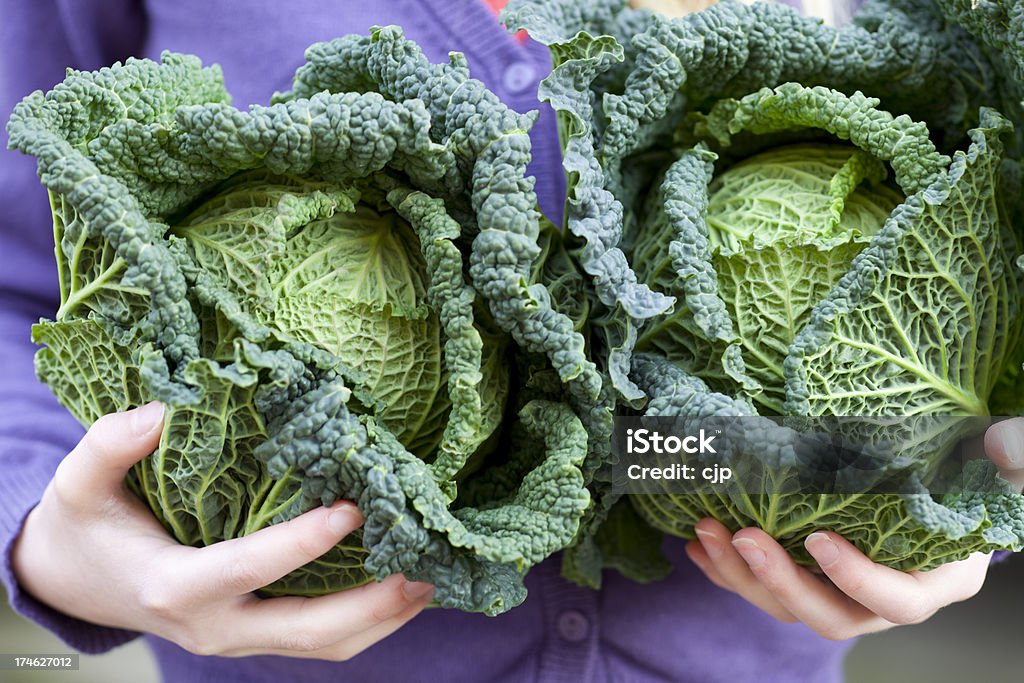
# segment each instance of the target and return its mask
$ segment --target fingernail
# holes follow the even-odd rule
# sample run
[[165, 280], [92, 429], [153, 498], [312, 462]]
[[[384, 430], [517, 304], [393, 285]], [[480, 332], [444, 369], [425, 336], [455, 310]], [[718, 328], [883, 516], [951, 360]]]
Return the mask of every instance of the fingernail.
[[153, 401], [132, 411], [132, 429], [138, 435], [142, 436], [148, 434], [162, 424], [165, 410], [163, 404], [158, 401]]
[[722, 555], [723, 548], [722, 544], [715, 535], [707, 531], [697, 528], [695, 530], [698, 538], [703, 548], [710, 558], [715, 559]]
[[753, 540], [746, 538], [732, 539], [732, 545], [745, 561], [751, 569], [755, 569], [763, 566], [766, 562], [766, 554]]
[[421, 601], [434, 592], [434, 586], [428, 583], [418, 582], [406, 581], [402, 587], [403, 594], [411, 602]]
[[348, 534], [355, 528], [359, 526], [361, 515], [357, 507], [349, 503], [345, 503], [334, 509], [330, 514], [327, 521], [329, 529], [336, 534]]
[[805, 546], [814, 559], [823, 567], [830, 565], [837, 561], [839, 557], [839, 549], [833, 541], [824, 533], [816, 532], [809, 535], [805, 541]]
[[1013, 468], [1024, 467], [1024, 436], [1021, 429], [1016, 428], [1017, 425], [1008, 424], [1001, 429], [1002, 433], [1002, 441], [1003, 449], [1008, 465]]

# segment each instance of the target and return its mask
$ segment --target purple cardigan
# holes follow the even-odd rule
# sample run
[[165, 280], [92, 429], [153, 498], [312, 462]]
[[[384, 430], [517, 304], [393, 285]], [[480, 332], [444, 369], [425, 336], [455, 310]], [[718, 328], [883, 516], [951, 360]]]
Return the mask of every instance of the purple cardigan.
[[[841, 665], [849, 644], [824, 641], [800, 624], [781, 624], [736, 596], [712, 586], [686, 558], [681, 540], [670, 540], [665, 549], [676, 565], [669, 579], [642, 587], [610, 572], [600, 593], [562, 581], [557, 557], [533, 569], [526, 582], [531, 595], [523, 605], [497, 618], [437, 609], [426, 611], [401, 630], [348, 662], [339, 664], [268, 656], [234, 659], [195, 656], [157, 637], [146, 636], [167, 681], [442, 681], [561, 681], [828, 682], [841, 680]], [[517, 111], [541, 108], [535, 97], [537, 82], [551, 68], [546, 49], [533, 43], [519, 43], [502, 29], [482, 0], [217, 0], [34, 0], [0, 0], [0, 120], [6, 121], [14, 104], [34, 89], [48, 89], [63, 78], [65, 66], [92, 70], [129, 55], [157, 58], [162, 49], [199, 54], [205, 63], [219, 62], [237, 106], [266, 102], [273, 91], [286, 89], [307, 45], [379, 24], [399, 23], [435, 62], [444, 60], [451, 49], [465, 52], [472, 72]], [[84, 431], [34, 376], [29, 328], [40, 317], [51, 317], [58, 304], [48, 200], [35, 175], [35, 161], [6, 150], [7, 133], [0, 133], [0, 376], [0, 543], [3, 549], [1, 577], [16, 611], [57, 634], [71, 647], [87, 653], [100, 653], [141, 635], [73, 619], [43, 605], [21, 590], [10, 572], [10, 548], [27, 512], [35, 505], [60, 459], [73, 447]], [[537, 178], [541, 206], [551, 216], [559, 215], [564, 188], [553, 116], [545, 107], [533, 134], [535, 153], [531, 171]]]

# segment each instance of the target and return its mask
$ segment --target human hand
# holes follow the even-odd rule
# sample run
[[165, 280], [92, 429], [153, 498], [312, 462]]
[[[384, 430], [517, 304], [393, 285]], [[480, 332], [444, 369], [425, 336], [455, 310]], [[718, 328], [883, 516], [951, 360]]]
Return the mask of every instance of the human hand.
[[[824, 638], [840, 640], [926, 620], [944, 606], [973, 597], [984, 583], [991, 555], [978, 553], [963, 561], [949, 563], [932, 570], [903, 572], [875, 563], [835, 532], [821, 531], [808, 535], [804, 545], [828, 580], [808, 568], [798, 566], [775, 540], [758, 528], [747, 528], [732, 534], [723, 524], [707, 518], [695, 525], [698, 539], [687, 544], [687, 555], [715, 585], [739, 595], [782, 622], [802, 622]], [[997, 465], [1002, 476], [1021, 490], [1024, 479], [1024, 418], [1014, 418], [991, 426], [984, 437], [986, 455]]]
[[163, 407], [157, 402], [141, 408], [100, 418], [59, 466], [38, 505], [30, 512], [12, 551], [12, 566], [19, 583], [37, 599], [62, 612], [94, 623], [152, 633], [197, 654], [227, 656], [266, 654], [345, 661], [403, 626], [429, 603], [434, 587], [392, 576], [382, 582], [316, 598], [286, 597], [259, 599], [253, 592], [323, 554], [362, 524], [361, 514], [351, 502], [315, 509], [296, 518], [243, 537], [196, 549], [178, 544], [139, 500], [124, 487], [124, 477], [133, 464], [155, 450], [163, 427]]

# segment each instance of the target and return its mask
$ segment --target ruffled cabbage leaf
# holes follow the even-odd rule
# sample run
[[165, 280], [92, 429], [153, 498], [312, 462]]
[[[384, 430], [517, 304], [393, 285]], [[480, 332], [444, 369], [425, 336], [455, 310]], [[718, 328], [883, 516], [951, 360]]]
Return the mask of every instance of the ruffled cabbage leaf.
[[[612, 378], [620, 413], [689, 418], [740, 416], [907, 418], [958, 415], [1020, 414], [1024, 289], [1020, 171], [1022, 104], [1019, 58], [1012, 37], [1020, 22], [1010, 3], [913, 0], [871, 0], [847, 27], [832, 28], [779, 4], [721, 2], [701, 12], [670, 20], [615, 0], [589, 2], [511, 0], [503, 17], [511, 30], [523, 29], [551, 50], [553, 70], [539, 90], [559, 116], [568, 188], [566, 223], [582, 265], [592, 242], [627, 259], [617, 280], [642, 289], [619, 289], [619, 300], [600, 291], [602, 281], [590, 268], [591, 355]], [[842, 532], [875, 560], [904, 569], [929, 568], [977, 552], [1024, 547], [1024, 503], [986, 462], [971, 463], [950, 475], [940, 464], [954, 437], [906, 438], [914, 446], [887, 466], [908, 476], [899, 493], [777, 493], [723, 488], [719, 495], [637, 494], [627, 498], [650, 525], [669, 533], [693, 538], [693, 523], [710, 515], [734, 529], [757, 524], [772, 533], [804, 564], [803, 537], [821, 527]], [[582, 562], [594, 577], [598, 565], [634, 568], [621, 556], [651, 551], [635, 548], [637, 522], [616, 511], [611, 530]], [[634, 315], [622, 303], [630, 290], [664, 295], [672, 307]], [[793, 478], [797, 463], [769, 458], [761, 454], [774, 482]], [[617, 492], [604, 490], [602, 509], [617, 511]]]
[[[38, 374], [82, 423], [156, 399], [168, 407], [159, 449], [135, 467], [128, 482], [179, 542], [197, 546], [238, 537], [342, 498], [355, 501], [366, 519], [362, 528], [324, 556], [264, 589], [267, 594], [315, 595], [341, 590], [396, 573], [436, 585], [435, 601], [442, 606], [496, 615], [522, 602], [525, 570], [573, 541], [592, 502], [584, 462], [602, 383], [573, 318], [554, 308], [545, 285], [531, 280], [541, 257], [541, 231], [532, 180], [525, 175], [533, 116], [514, 113], [469, 74], [463, 56], [454, 53], [449, 64], [431, 64], [397, 27], [311, 46], [291, 90], [245, 112], [232, 107], [217, 67], [203, 68], [196, 57], [165, 52], [160, 63], [134, 59], [94, 72], [75, 72], [48, 93], [35, 92], [17, 106], [8, 125], [11, 147], [36, 157], [51, 199], [61, 299], [55, 318], [35, 326]], [[552, 376], [557, 391], [524, 402], [517, 391], [522, 354]], [[492, 467], [517, 474], [496, 482], [483, 476]]]

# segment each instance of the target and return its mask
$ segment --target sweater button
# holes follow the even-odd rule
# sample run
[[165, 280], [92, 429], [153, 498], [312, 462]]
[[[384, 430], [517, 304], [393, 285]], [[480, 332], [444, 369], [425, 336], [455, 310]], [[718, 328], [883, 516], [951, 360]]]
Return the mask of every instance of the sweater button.
[[517, 94], [525, 91], [533, 87], [536, 76], [536, 72], [533, 66], [527, 62], [520, 61], [514, 62], [507, 67], [502, 77], [502, 84], [504, 89], [511, 94]]
[[590, 630], [590, 626], [589, 621], [584, 614], [576, 610], [568, 610], [559, 615], [557, 622], [557, 629], [561, 637], [565, 640], [571, 643], [577, 643], [581, 642], [587, 638]]

